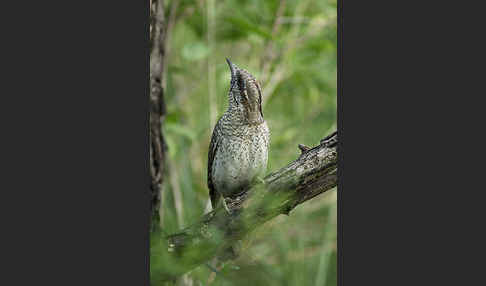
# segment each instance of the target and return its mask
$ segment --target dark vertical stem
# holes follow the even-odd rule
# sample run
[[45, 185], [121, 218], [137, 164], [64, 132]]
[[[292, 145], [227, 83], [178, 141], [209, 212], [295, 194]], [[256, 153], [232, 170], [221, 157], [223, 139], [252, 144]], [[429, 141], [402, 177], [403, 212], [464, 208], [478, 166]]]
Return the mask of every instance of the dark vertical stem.
[[165, 154], [166, 147], [162, 130], [162, 123], [165, 112], [164, 92], [162, 86], [163, 67], [165, 44], [165, 24], [164, 5], [163, 0], [152, 0], [151, 5], [150, 28], [150, 127], [150, 172], [151, 182], [150, 189], [152, 201], [151, 203], [152, 223], [152, 229], [158, 225], [160, 220], [159, 212], [162, 188]]

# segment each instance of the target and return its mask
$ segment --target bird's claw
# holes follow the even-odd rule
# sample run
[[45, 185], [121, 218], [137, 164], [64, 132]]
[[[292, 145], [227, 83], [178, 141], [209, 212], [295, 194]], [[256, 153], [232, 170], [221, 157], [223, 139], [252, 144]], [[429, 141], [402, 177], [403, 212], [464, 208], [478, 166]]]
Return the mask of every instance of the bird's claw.
[[231, 210], [229, 209], [227, 205], [226, 200], [227, 199], [223, 198], [223, 206], [227, 213], [230, 215], [232, 214]]
[[255, 179], [255, 182], [261, 184], [265, 184], [265, 180], [262, 178], [257, 176]]

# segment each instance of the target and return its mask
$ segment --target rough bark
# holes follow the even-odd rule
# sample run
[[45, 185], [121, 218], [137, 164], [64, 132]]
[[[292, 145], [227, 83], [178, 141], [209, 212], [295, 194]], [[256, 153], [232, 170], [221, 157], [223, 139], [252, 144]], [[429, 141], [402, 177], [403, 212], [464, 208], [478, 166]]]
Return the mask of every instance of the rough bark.
[[163, 118], [165, 111], [164, 95], [162, 85], [165, 39], [165, 23], [164, 6], [162, 0], [151, 0], [150, 25], [150, 118], [150, 171], [151, 181], [150, 190], [152, 199], [151, 204], [152, 221], [158, 223], [159, 219], [159, 213], [161, 189], [163, 178], [165, 151], [166, 147], [161, 127]]
[[312, 148], [302, 145], [298, 145], [302, 153], [299, 158], [285, 167], [265, 177], [262, 181], [255, 184], [235, 197], [227, 199], [228, 206], [232, 213], [228, 215], [225, 210], [221, 207], [203, 216], [200, 221], [176, 234], [167, 237], [167, 251], [161, 254], [167, 267], [158, 273], [157, 279], [166, 280], [171, 279], [188, 271], [216, 256], [221, 260], [225, 260], [225, 250], [256, 228], [280, 214], [287, 214], [298, 205], [320, 194], [337, 186], [337, 131], [321, 140], [320, 144]]

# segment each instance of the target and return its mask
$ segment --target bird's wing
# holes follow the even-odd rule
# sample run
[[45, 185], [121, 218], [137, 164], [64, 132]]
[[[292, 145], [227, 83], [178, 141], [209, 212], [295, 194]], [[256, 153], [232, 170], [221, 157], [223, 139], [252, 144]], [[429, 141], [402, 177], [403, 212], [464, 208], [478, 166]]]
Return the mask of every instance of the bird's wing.
[[207, 180], [209, 191], [209, 195], [211, 200], [212, 208], [215, 209], [218, 202], [220, 198], [220, 194], [215, 188], [212, 181], [212, 167], [215, 156], [222, 137], [221, 136], [219, 128], [219, 120], [215, 127], [213, 131], [210, 143], [208, 155], [208, 175]]

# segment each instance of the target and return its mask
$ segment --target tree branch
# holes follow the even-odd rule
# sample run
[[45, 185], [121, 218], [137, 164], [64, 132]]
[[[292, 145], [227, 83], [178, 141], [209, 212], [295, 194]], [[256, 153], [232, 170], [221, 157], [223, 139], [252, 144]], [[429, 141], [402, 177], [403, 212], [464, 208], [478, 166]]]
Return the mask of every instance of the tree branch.
[[150, 128], [149, 132], [150, 136], [150, 151], [149, 156], [151, 181], [150, 190], [152, 199], [151, 202], [151, 214], [157, 223], [161, 219], [158, 215], [160, 206], [164, 164], [166, 146], [164, 141], [164, 137], [162, 131], [162, 121], [165, 114], [165, 106], [163, 89], [161, 84], [162, 78], [164, 58], [165, 37], [164, 22], [165, 24], [164, 5], [163, 0], [151, 0], [150, 15], [150, 83]]
[[280, 214], [288, 214], [298, 205], [315, 197], [320, 194], [337, 186], [337, 131], [321, 140], [319, 145], [312, 148], [303, 145], [299, 147], [302, 152], [298, 159], [276, 172], [269, 174], [260, 182], [255, 184], [235, 197], [226, 199], [232, 214], [228, 215], [225, 210], [221, 207], [203, 216], [199, 222], [177, 233], [167, 237], [167, 252], [161, 254], [166, 268], [157, 272], [157, 279], [165, 280], [172, 279], [192, 269], [216, 256], [221, 260], [225, 260], [225, 251], [237, 241], [242, 239], [253, 230]]

